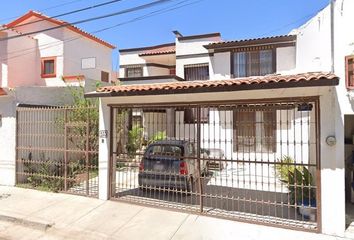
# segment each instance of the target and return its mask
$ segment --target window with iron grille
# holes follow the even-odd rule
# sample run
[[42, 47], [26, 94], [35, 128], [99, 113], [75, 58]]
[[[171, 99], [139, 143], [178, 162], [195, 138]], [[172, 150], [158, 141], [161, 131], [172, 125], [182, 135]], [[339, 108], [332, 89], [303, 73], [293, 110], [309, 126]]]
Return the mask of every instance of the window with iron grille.
[[354, 89], [354, 55], [350, 56], [348, 56], [345, 58], [346, 68], [346, 87], [349, 89]]
[[209, 80], [209, 67], [208, 63], [204, 63], [206, 64], [201, 64], [185, 65], [184, 68], [184, 73], [185, 79], [186, 81], [201, 80]]
[[276, 110], [243, 110], [241, 111], [234, 111], [233, 117], [234, 139], [233, 137], [234, 145], [236, 151], [251, 152], [276, 152]]
[[109, 73], [104, 71], [101, 71], [101, 81], [104, 82], [109, 82]]
[[260, 51], [239, 52], [235, 52], [232, 57], [233, 67], [232, 65], [233, 72], [233, 76], [237, 78], [239, 77], [258, 76], [263, 76], [269, 74], [275, 73], [276, 69], [275, 68], [275, 60], [273, 54], [273, 50], [258, 50]]
[[[189, 109], [185, 109], [184, 112], [184, 123], [187, 124], [193, 124], [197, 123], [197, 109], [195, 108], [191, 108]], [[209, 121], [209, 110], [206, 108], [202, 108], [200, 112], [200, 122], [203, 123], [208, 123]]]
[[142, 77], [143, 75], [143, 68], [140, 66], [133, 66], [135, 67], [131, 66], [133, 67], [127, 67], [125, 70], [125, 77]]

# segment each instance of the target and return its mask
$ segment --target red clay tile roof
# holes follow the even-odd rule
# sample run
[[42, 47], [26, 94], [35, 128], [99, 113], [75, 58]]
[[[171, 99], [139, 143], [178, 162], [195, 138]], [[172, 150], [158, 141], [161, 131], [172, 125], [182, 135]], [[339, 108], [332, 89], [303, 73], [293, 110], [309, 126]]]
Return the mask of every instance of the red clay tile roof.
[[7, 93], [3, 88], [0, 88], [0, 96], [4, 96], [8, 94]]
[[210, 49], [218, 48], [223, 47], [230, 47], [239, 45], [252, 44], [270, 43], [275, 42], [280, 42], [278, 41], [285, 42], [292, 41], [296, 40], [296, 35], [280, 35], [278, 36], [274, 36], [261, 38], [245, 39], [240, 40], [224, 41], [214, 43], [210, 43], [210, 44], [204, 46], [205, 48]]
[[139, 54], [141, 56], [159, 55], [166, 54], [174, 54], [176, 52], [175, 47], [175, 45], [170, 45], [172, 46], [157, 47], [159, 48], [147, 50]]
[[114, 95], [131, 95], [156, 94], [173, 93], [202, 92], [213, 91], [217, 92], [224, 91], [252, 90], [257, 89], [268, 89], [277, 88], [294, 87], [317, 86], [329, 86], [338, 85], [339, 78], [335, 75], [331, 73], [317, 72], [307, 73], [289, 75], [280, 75], [278, 74], [254, 77], [239, 78], [235, 79], [223, 80], [188, 81], [163, 83], [130, 85], [110, 86], [102, 87], [97, 89], [96, 93], [88, 94], [86, 95], [89, 96], [100, 95], [100, 93], [104, 93]]
[[118, 51], [122, 53], [127, 52], [139, 52], [140, 57], [141, 56], [148, 55], [170, 54], [175, 53], [175, 43], [165, 43], [167, 44], [162, 44], [158, 45], [150, 46], [135, 48], [123, 49], [121, 49]]
[[[36, 17], [50, 22], [58, 25], [62, 25], [69, 24], [66, 22], [58, 19], [52, 18], [41, 13], [34, 11], [29, 11], [29, 12], [17, 19], [5, 25], [5, 27], [9, 28], [13, 28], [20, 24], [24, 21], [32, 17]], [[70, 29], [70, 30], [79, 34], [85, 37], [103, 45], [112, 49], [116, 47], [111, 44], [87, 32], [73, 25], [67, 25], [66, 28]]]

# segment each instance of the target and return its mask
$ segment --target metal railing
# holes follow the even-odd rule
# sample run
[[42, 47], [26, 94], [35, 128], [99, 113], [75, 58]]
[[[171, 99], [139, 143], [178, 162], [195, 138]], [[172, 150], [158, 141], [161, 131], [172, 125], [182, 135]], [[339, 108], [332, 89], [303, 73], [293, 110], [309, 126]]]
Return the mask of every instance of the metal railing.
[[21, 107], [17, 108], [17, 145], [16, 182], [17, 186], [57, 192], [64, 192], [95, 197], [98, 197], [98, 108], [93, 106], [84, 108], [72, 107]]
[[110, 191], [113, 199], [160, 207], [166, 207], [195, 213], [283, 227], [313, 231], [320, 231], [320, 209], [316, 203], [320, 203], [319, 144], [319, 133], [318, 129], [319, 113], [317, 98], [303, 98], [301, 99], [259, 101], [156, 105], [136, 105], [112, 106], [111, 116], [112, 124]]

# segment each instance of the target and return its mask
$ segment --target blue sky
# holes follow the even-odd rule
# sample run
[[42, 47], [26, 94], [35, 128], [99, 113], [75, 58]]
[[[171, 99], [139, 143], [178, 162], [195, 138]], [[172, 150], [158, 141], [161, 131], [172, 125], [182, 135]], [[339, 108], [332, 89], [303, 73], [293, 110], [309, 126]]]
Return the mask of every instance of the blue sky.
[[[122, 23], [129, 22], [123, 25], [95, 34], [120, 48], [128, 48], [152, 45], [174, 41], [172, 30], [177, 30], [186, 35], [202, 34], [212, 32], [220, 32], [224, 40], [229, 40], [286, 34], [292, 29], [304, 23], [329, 3], [329, 0], [172, 0], [172, 1], [152, 8], [79, 25], [78, 26], [89, 32], [91, 32]], [[8, 22], [31, 9], [40, 11], [48, 15], [52, 16], [104, 2], [109, 0], [33, 0], [29, 1], [17, 0], [2, 1], [0, 19], [1, 25]], [[121, 2], [60, 18], [64, 20], [70, 22], [115, 12], [128, 8], [152, 2], [154, 0], [122, 0]], [[130, 22], [129, 21], [162, 9], [172, 9], [138, 21]], [[114, 55], [114, 64], [117, 65], [117, 49]], [[181, 8], [174, 9], [177, 5]]]

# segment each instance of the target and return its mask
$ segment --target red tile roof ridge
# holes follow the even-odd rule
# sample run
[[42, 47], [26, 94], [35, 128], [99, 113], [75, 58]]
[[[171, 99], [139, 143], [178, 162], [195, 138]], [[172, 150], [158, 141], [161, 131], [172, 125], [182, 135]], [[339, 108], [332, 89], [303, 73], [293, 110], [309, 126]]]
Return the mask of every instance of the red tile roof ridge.
[[327, 72], [308, 72], [306, 73], [301, 73], [288, 75], [276, 74], [272, 74], [264, 76], [256, 76], [250, 77], [219, 80], [188, 81], [173, 82], [165, 83], [138, 84], [130, 85], [109, 86], [98, 88], [96, 92], [134, 92], [145, 91], [168, 90], [186, 89], [207, 87], [208, 88], [214, 88], [226, 86], [262, 84], [285, 82], [289, 82], [314, 81], [322, 79], [339, 79], [335, 74]]
[[55, 24], [60, 25], [67, 25], [66, 27], [73, 31], [86, 37], [103, 45], [112, 49], [116, 48], [115, 46], [97, 37], [90, 33], [85, 31], [82, 29], [62, 20], [50, 17], [40, 12], [32, 10], [31, 10], [22, 16], [7, 24], [5, 24], [5, 27], [10, 28], [12, 28], [24, 21], [33, 16], [47, 20]]

